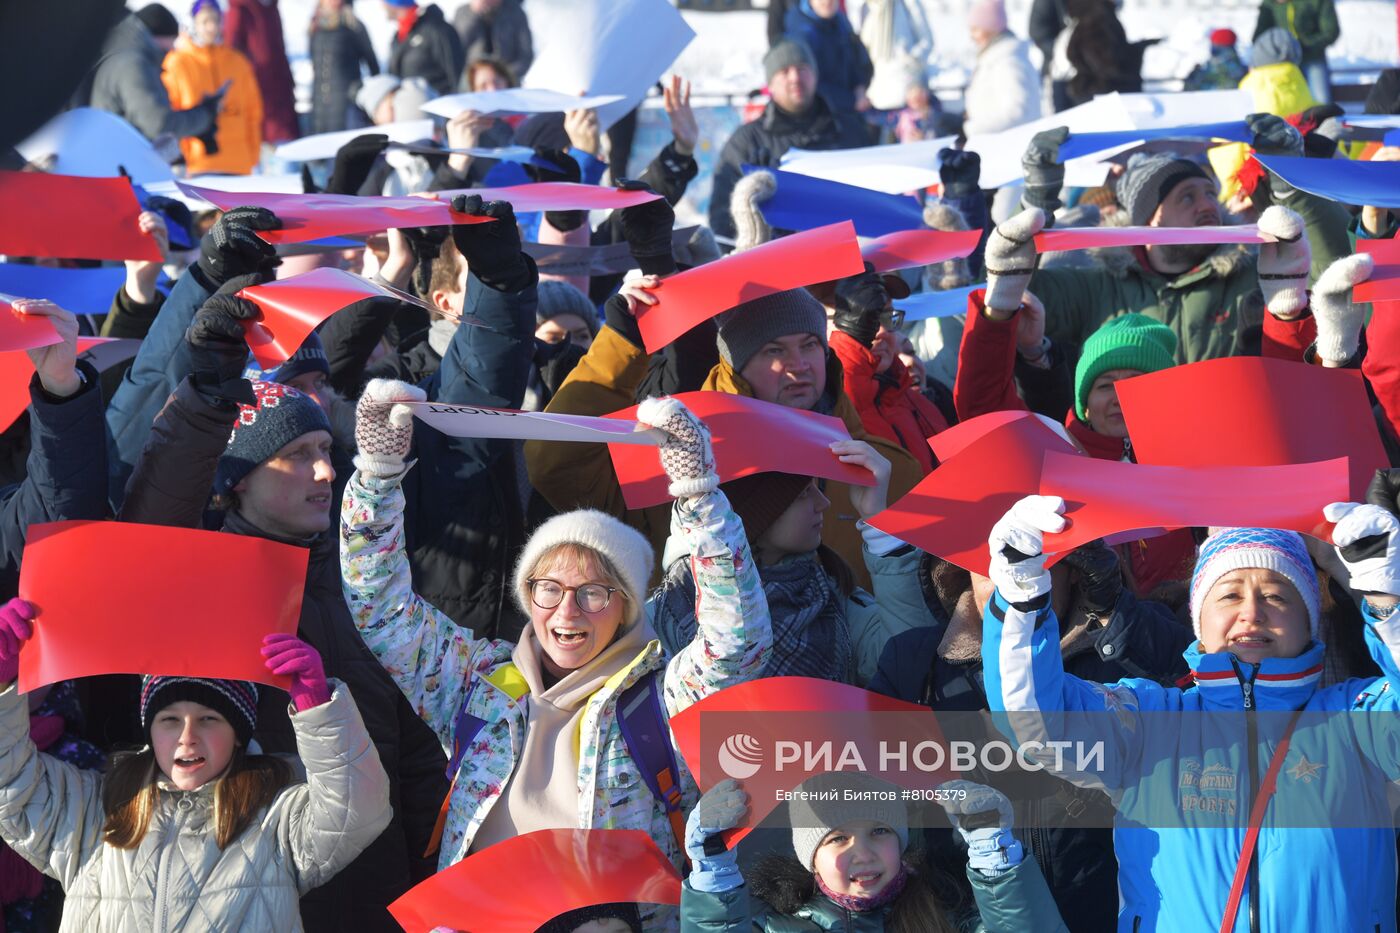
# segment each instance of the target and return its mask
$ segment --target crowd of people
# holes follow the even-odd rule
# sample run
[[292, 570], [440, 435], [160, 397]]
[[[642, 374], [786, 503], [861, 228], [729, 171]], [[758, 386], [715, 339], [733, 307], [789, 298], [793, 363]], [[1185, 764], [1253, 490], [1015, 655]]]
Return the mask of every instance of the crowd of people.
[[[270, 243], [286, 220], [260, 205], [210, 211], [147, 195], [137, 226], [162, 259], [130, 259], [107, 315], [80, 315], [40, 296], [2, 296], [13, 314], [46, 318], [59, 341], [5, 356], [32, 367], [26, 415], [1, 436], [0, 545], [6, 565], [0, 628], [0, 899], [5, 930], [399, 930], [389, 905], [437, 874], [533, 832], [633, 830], [680, 879], [678, 904], [604, 899], [540, 919], [539, 933], [702, 931], [1255, 931], [1397, 929], [1397, 840], [1385, 787], [1399, 776], [1400, 614], [1400, 334], [1393, 308], [1356, 303], [1351, 291], [1382, 268], [1365, 247], [1396, 238], [1395, 191], [1350, 204], [1294, 187], [1255, 157], [1396, 161], [1400, 150], [1349, 133], [1329, 99], [1324, 51], [1338, 33], [1330, 0], [1265, 0], [1247, 67], [1222, 29], [1187, 87], [1253, 93], [1242, 143], [1132, 152], [1093, 190], [1066, 185], [1066, 126], [1033, 134], [1016, 184], [984, 188], [978, 155], [957, 145], [939, 154], [940, 185], [915, 193], [926, 230], [981, 231], [970, 255], [902, 271], [865, 270], [749, 297], [657, 349], [642, 333], [672, 277], [787, 237], [766, 218], [783, 153], [1000, 132], [1109, 91], [1139, 90], [1142, 45], [1128, 42], [1108, 0], [1035, 0], [1030, 37], [1046, 54], [1038, 72], [998, 0], [975, 0], [966, 23], [979, 54], [960, 122], [927, 89], [931, 26], [912, 0], [770, 2], [765, 107], [719, 146], [708, 226], [678, 232], [675, 208], [699, 174], [700, 128], [681, 77], [659, 87], [672, 139], [629, 181], [630, 129], [586, 109], [521, 118], [464, 111], [405, 148], [378, 131], [446, 93], [516, 87], [535, 57], [530, 24], [517, 0], [470, 0], [450, 22], [437, 6], [382, 0], [396, 32], [383, 61], [349, 0], [321, 0], [310, 25], [311, 110], [296, 113], [276, 0], [197, 0], [178, 17], [156, 3], [118, 17], [73, 102], [121, 116], [186, 175], [255, 173], [269, 142], [350, 129], [355, 137], [301, 175], [306, 195], [441, 197], [457, 223], [366, 232], [364, 246], [288, 251]], [[1148, 528], [1052, 554], [1070, 503], [1035, 489], [972, 531], [983, 560], [947, 559], [879, 529], [880, 517], [948, 463], [944, 432], [1022, 418], [1093, 461], [1137, 462], [1118, 383], [1237, 356], [1354, 372], [1371, 408], [1361, 433], [1386, 455], [1363, 499], [1319, 507], [1317, 537], [1272, 527]], [[233, 534], [306, 552], [296, 633], [244, 620], [279, 688], [192, 671], [123, 670], [19, 693], [20, 661], [54, 619], [33, 587], [18, 596], [27, 535], [35, 525], [75, 519]], [[795, 790], [777, 829], [726, 842], [760, 807], [743, 780], [700, 781], [672, 729], [686, 709], [779, 676], [869, 693], [937, 713], [989, 714], [986, 740], [1092, 736], [1108, 749], [1098, 772], [1033, 767], [964, 773], [939, 786], [943, 825], [928, 825], [888, 780], [854, 770], [812, 773]], [[653, 435], [670, 502], [634, 509], [605, 443], [451, 436], [413, 417], [420, 402], [581, 417], [629, 410]], [[845, 470], [733, 474], [688, 393], [720, 393], [820, 416], [845, 433], [828, 450]], [[338, 310], [270, 369], [249, 348], [263, 309], [245, 289], [328, 265], [360, 274], [383, 292]], [[1165, 242], [1043, 254], [1036, 236], [1064, 227], [1203, 228], [1256, 224], [1258, 244]], [[470, 188], [561, 180], [659, 196], [609, 211], [522, 211]], [[903, 298], [971, 286], [963, 315], [906, 322]], [[503, 899], [539, 900], [571, 866], [540, 866], [537, 877], [498, 879]], [[79, 352], [91, 335], [140, 341], [133, 358], [113, 364]], [[1377, 81], [1366, 112], [1400, 115], [1400, 71]], [[619, 265], [556, 265], [559, 248], [625, 257]], [[91, 256], [12, 256], [6, 262], [80, 270]], [[1222, 397], [1241, 422], [1289, 419]], [[210, 598], [249, 571], [210, 566]], [[514, 144], [534, 153], [527, 164], [480, 154]], [[1199, 436], [1202, 463], [1222, 438]]]

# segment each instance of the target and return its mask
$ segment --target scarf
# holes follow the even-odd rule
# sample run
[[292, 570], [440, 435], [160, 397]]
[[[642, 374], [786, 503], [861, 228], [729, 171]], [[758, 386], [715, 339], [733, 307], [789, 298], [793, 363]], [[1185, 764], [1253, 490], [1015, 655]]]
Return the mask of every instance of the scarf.
[[627, 668], [644, 651], [653, 634], [643, 621], [621, 631], [595, 659], [547, 687], [541, 648], [532, 625], [527, 622], [511, 659], [528, 684], [528, 720], [522, 753], [499, 799], [488, 812], [471, 844], [473, 853], [495, 843], [536, 830], [579, 827], [579, 763], [580, 731], [590, 701], [610, 678]]
[[420, 10], [415, 6], [408, 11], [399, 21], [396, 36], [396, 41], [401, 43], [407, 40], [420, 15]]
[[431, 322], [428, 335], [428, 342], [432, 350], [437, 353], [439, 357], [444, 357], [459, 326], [457, 322], [446, 318], [436, 318]]
[[[846, 615], [846, 602], [813, 553], [787, 558], [777, 564], [760, 568], [760, 577], [772, 620], [773, 652], [759, 677], [802, 676], [844, 683], [853, 681], [853, 656], [852, 639]], [[672, 564], [655, 603], [654, 624], [671, 654], [693, 641], [699, 628], [695, 609], [698, 596], [688, 560], [680, 559]]]
[[876, 895], [865, 897], [854, 895], [839, 894], [830, 890], [823, 881], [819, 874], [815, 875], [817, 885], [822, 894], [839, 907], [854, 913], [863, 913], [873, 911], [890, 905], [900, 896], [905, 888], [910, 874], [907, 866], [901, 862], [899, 873]]

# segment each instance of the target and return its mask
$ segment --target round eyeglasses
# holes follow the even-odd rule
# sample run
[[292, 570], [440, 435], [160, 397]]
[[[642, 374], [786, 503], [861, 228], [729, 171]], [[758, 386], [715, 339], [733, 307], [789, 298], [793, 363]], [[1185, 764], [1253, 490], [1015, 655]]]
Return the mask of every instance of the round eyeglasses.
[[614, 593], [621, 592], [618, 588], [595, 583], [590, 583], [579, 586], [565, 586], [551, 579], [527, 579], [531, 594], [532, 602], [541, 609], [549, 610], [556, 609], [562, 602], [566, 594], [572, 591], [576, 605], [581, 611], [591, 614], [600, 612], [607, 608]]

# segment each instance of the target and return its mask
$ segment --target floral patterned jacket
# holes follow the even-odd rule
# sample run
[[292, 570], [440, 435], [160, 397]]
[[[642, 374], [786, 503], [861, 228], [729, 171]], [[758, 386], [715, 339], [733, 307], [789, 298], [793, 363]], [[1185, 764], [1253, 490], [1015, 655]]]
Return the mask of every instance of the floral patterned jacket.
[[[529, 724], [525, 681], [511, 663], [514, 642], [477, 638], [414, 593], [404, 542], [402, 476], [382, 477], [357, 472], [346, 487], [341, 514], [341, 562], [345, 596], [363, 639], [452, 756], [454, 724], [462, 708], [485, 724], [462, 755], [451, 794], [440, 850], [441, 868], [465, 858], [476, 833], [512, 776]], [[662, 807], [649, 791], [627, 749], [616, 720], [616, 699], [645, 673], [664, 668], [662, 694], [670, 716], [707, 696], [758, 676], [772, 648], [768, 607], [742, 525], [721, 491], [678, 500], [673, 511], [672, 533], [687, 542], [698, 586], [699, 627], [695, 640], [667, 663], [656, 639], [590, 700], [581, 726], [578, 783], [578, 827], [647, 830], [679, 869], [685, 859]], [[699, 796], [695, 782], [677, 752], [685, 807], [693, 806]]]

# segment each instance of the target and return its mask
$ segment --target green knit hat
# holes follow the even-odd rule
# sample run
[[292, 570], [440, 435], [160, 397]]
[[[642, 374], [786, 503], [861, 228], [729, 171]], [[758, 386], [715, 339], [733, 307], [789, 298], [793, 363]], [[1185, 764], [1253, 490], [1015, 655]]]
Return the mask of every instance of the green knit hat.
[[1085, 342], [1075, 373], [1075, 413], [1081, 421], [1087, 420], [1087, 399], [1094, 380], [1104, 372], [1122, 369], [1138, 370], [1144, 373], [1155, 372], [1172, 367], [1176, 362], [1177, 337], [1170, 328], [1143, 314], [1129, 313], [1107, 321]]

